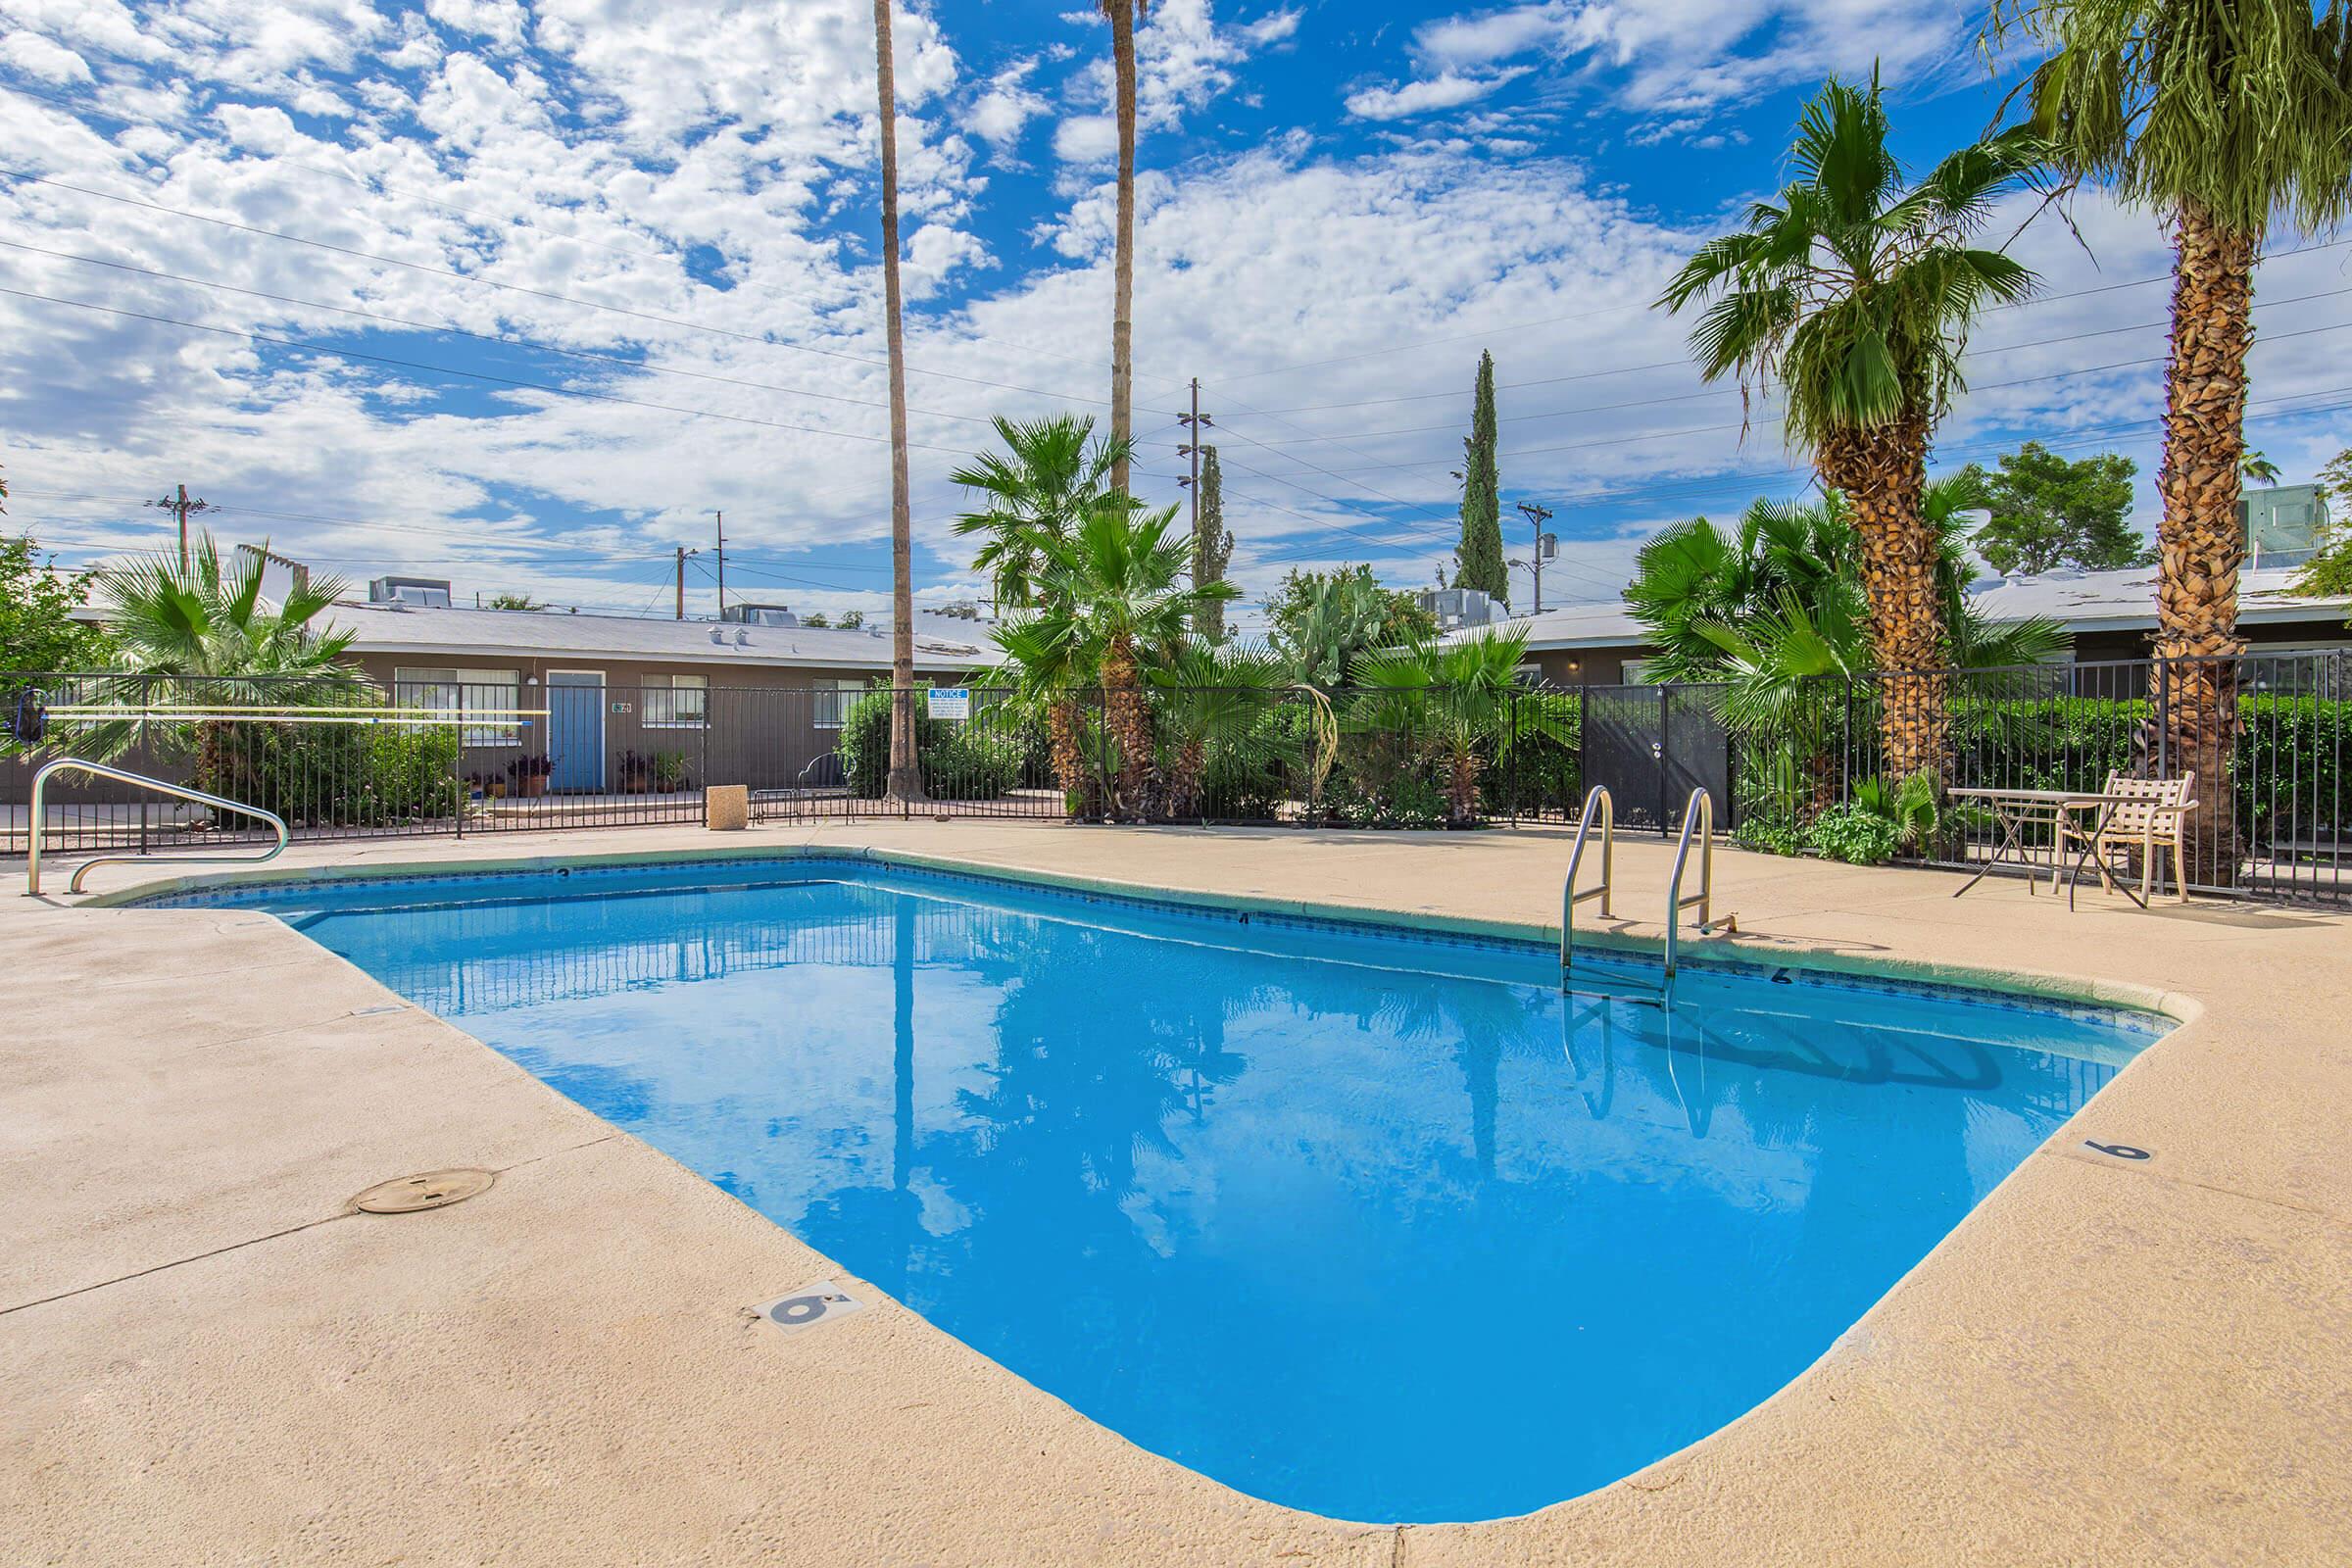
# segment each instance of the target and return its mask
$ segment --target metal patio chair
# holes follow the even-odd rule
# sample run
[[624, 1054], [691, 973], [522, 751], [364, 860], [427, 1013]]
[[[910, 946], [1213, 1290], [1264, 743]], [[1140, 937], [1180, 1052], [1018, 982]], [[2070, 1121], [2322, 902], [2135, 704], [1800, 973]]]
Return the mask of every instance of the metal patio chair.
[[2143, 904], [2150, 898], [2159, 852], [2170, 850], [2177, 901], [2186, 902], [2187, 892], [2183, 845], [2185, 816], [2195, 809], [2193, 769], [2171, 779], [2131, 778], [2112, 770], [2101, 793], [2112, 801], [2089, 828], [2070, 816], [2060, 827], [2066, 845], [2088, 848], [2104, 888], [2115, 887], [2105, 859], [2112, 848], [2137, 848], [2140, 852], [2140, 899]]

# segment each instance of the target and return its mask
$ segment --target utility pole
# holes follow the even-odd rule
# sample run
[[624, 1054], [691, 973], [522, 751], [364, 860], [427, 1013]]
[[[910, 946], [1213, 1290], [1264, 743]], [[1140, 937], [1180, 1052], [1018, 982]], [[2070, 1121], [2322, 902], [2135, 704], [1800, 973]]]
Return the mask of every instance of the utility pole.
[[188, 521], [189, 515], [217, 510], [204, 500], [189, 498], [184, 483], [175, 486], [174, 492], [157, 500], [144, 502], [147, 507], [170, 511], [175, 514], [177, 529], [177, 553], [179, 568], [184, 574], [190, 567]]
[[1516, 506], [1527, 517], [1534, 533], [1530, 564], [1533, 575], [1533, 613], [1542, 613], [1541, 577], [1543, 563], [1556, 553], [1556, 535], [1545, 535], [1543, 525], [1555, 514], [1539, 503], [1520, 501]]
[[675, 619], [684, 620], [685, 599], [685, 564], [688, 557], [699, 554], [699, 548], [675, 547], [675, 577], [676, 581], [675, 598]]
[[713, 511], [716, 521], [716, 578], [719, 618], [724, 620], [724, 551], [723, 511]]
[[1191, 439], [1179, 449], [1181, 455], [1190, 458], [1190, 471], [1188, 476], [1180, 478], [1179, 483], [1188, 489], [1191, 500], [1191, 529], [1197, 552], [1200, 533], [1200, 468], [1201, 446], [1199, 437], [1202, 428], [1213, 428], [1213, 417], [1201, 414], [1200, 406], [1200, 381], [1197, 376], [1191, 379], [1191, 411], [1189, 416], [1179, 416], [1179, 423], [1185, 426]]

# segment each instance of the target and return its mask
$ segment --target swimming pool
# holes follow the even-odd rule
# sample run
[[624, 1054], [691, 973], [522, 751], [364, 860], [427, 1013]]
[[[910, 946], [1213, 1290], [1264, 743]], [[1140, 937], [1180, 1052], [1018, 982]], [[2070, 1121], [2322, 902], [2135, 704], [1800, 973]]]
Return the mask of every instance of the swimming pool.
[[269, 909], [719, 1186], [991, 1357], [1134, 1442], [1250, 1494], [1333, 1516], [1420, 1522], [1522, 1513], [1614, 1480], [1716, 1429], [1797, 1374], [2165, 1023], [2141, 1014], [1760, 968], [1685, 970], [1671, 1011], [1630, 998], [1560, 994], [1548, 947], [1090, 896], [862, 861], [813, 859], [253, 887], [181, 900]]

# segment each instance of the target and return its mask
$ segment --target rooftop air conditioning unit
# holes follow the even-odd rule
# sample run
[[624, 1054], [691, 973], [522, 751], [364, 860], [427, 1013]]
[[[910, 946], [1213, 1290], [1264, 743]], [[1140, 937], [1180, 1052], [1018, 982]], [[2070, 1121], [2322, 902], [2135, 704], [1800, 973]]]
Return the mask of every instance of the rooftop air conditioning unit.
[[372, 604], [423, 608], [452, 608], [452, 582], [448, 580], [387, 575], [370, 580], [368, 600]]

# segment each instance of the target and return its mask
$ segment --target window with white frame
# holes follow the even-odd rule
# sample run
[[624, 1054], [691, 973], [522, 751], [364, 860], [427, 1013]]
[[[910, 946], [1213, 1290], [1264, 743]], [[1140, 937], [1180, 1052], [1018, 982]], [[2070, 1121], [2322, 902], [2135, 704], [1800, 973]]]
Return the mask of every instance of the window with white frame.
[[818, 679], [813, 682], [812, 720], [814, 727], [821, 729], [838, 729], [844, 727], [850, 707], [866, 688], [863, 681], [856, 679]]
[[515, 746], [522, 740], [514, 711], [520, 707], [521, 685], [519, 671], [432, 666], [399, 666], [394, 669], [394, 705], [461, 715], [479, 713], [495, 716], [495, 722], [463, 725], [462, 745], [476, 748]]
[[708, 677], [699, 673], [649, 677], [644, 694], [644, 724], [649, 727], [702, 727], [707, 723], [708, 701]]

